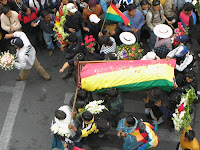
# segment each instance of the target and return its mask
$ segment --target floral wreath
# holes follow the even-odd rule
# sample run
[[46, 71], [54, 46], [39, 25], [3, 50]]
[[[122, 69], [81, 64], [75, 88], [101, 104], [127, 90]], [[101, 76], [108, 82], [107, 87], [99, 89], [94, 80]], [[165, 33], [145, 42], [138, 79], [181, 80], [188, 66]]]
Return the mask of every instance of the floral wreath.
[[182, 92], [181, 100], [179, 104], [178, 106], [177, 104], [177, 109], [175, 109], [175, 113], [173, 113], [173, 117], [172, 118], [174, 125], [174, 129], [180, 133], [184, 130], [187, 130], [187, 128], [190, 124], [192, 120], [190, 114], [191, 106], [195, 99], [197, 99], [197, 96], [196, 96], [194, 88], [191, 87], [191, 89], [187, 89], [186, 92], [188, 93], [184, 94]]
[[66, 16], [68, 13], [67, 8], [66, 10], [66, 5], [62, 5], [59, 10], [58, 12], [57, 10], [55, 21], [54, 27], [53, 29], [56, 33], [55, 38], [56, 36], [56, 38], [59, 42], [61, 46], [61, 48], [65, 48], [67, 44], [66, 37], [68, 37], [69, 34], [65, 33], [64, 31], [64, 27], [63, 27], [66, 21]]

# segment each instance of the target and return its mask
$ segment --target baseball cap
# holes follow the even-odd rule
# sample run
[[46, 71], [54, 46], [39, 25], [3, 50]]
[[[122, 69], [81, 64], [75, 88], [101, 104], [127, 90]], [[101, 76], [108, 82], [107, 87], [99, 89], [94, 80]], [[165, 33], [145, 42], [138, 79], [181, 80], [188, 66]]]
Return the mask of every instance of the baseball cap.
[[67, 11], [71, 11], [69, 12], [74, 13], [78, 10], [77, 9], [73, 3], [68, 3], [66, 6]]
[[18, 37], [16, 38], [11, 40], [11, 44], [20, 48], [22, 48], [24, 45], [23, 41]]
[[180, 35], [182, 36], [177, 36], [176, 39], [178, 42], [182, 42], [183, 43], [188, 41], [189, 40], [189, 36], [185, 35]]
[[101, 19], [96, 16], [98, 15], [93, 14], [92, 13], [89, 17], [90, 22], [97, 23], [101, 20]]

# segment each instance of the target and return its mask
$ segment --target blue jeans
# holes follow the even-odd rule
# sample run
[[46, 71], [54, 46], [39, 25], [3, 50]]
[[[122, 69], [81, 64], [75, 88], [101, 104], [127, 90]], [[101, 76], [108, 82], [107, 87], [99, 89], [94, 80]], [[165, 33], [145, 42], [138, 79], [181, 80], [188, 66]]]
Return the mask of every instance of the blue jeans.
[[[48, 50], [56, 48], [55, 47], [53, 44], [52, 38], [54, 38], [55, 34], [56, 33], [51, 34], [43, 32], [43, 36], [46, 44], [47, 44], [47, 48]], [[56, 43], [59, 48], [60, 46], [60, 45], [58, 41]]]
[[156, 41], [156, 37], [157, 37], [152, 30], [150, 33], [149, 43], [149, 47], [152, 49], [154, 49]]

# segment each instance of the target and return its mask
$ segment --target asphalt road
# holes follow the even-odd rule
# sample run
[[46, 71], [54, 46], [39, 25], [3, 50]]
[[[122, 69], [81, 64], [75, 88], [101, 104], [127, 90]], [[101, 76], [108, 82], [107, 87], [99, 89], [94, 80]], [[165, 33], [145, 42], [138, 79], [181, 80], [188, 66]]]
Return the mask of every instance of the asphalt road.
[[[1, 133], [0, 138], [0, 150], [51, 150], [52, 135], [50, 130], [51, 122], [54, 117], [54, 111], [64, 104], [68, 104], [70, 99], [75, 92], [75, 86], [73, 77], [64, 80], [60, 78], [61, 74], [58, 72], [64, 62], [62, 54], [57, 50], [52, 57], [48, 56], [48, 51], [41, 51], [37, 53], [38, 59], [41, 64], [51, 76], [53, 80], [45, 81], [36, 70], [32, 69], [29, 77], [27, 81], [16, 82], [16, 78], [19, 72], [17, 69], [9, 71], [0, 70], [0, 129]], [[137, 118], [142, 118], [146, 120], [144, 112], [144, 106], [143, 99], [146, 94], [142, 91], [137, 92], [131, 92], [123, 93], [125, 113], [134, 115]], [[159, 125], [157, 133], [159, 137], [159, 144], [154, 150], [174, 150], [179, 140], [178, 132], [168, 132], [168, 123], [165, 119], [165, 123]], [[122, 149], [123, 140], [118, 138], [116, 135], [116, 131], [113, 127], [101, 141], [104, 150], [118, 150]], [[199, 115], [200, 117], [200, 104], [196, 105], [194, 130], [196, 131], [197, 138], [200, 142], [200, 133], [198, 132], [200, 128]], [[198, 66], [199, 64], [199, 58], [198, 60]]]

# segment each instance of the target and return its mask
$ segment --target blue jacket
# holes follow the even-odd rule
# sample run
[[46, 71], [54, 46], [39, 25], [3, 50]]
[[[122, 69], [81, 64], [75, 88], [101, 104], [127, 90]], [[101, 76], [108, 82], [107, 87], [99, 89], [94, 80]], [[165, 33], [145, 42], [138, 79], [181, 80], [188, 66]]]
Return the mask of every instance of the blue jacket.
[[128, 11], [125, 11], [123, 14], [130, 20], [131, 26], [125, 25], [123, 24], [125, 23], [118, 23], [119, 27], [124, 31], [129, 31], [130, 33], [131, 28], [140, 29], [141, 29], [144, 24], [145, 20], [145, 19], [141, 11], [137, 9], [136, 12], [135, 16], [133, 17], [131, 17], [128, 15]]

